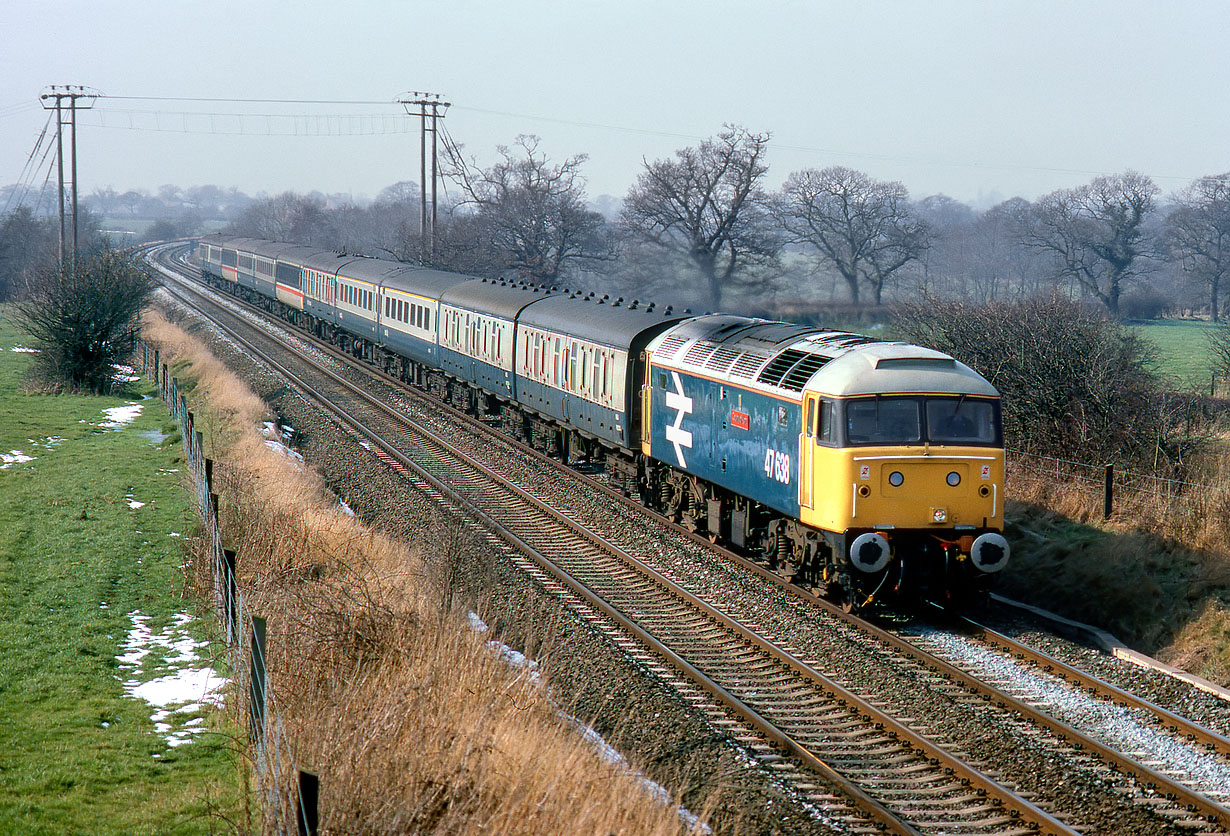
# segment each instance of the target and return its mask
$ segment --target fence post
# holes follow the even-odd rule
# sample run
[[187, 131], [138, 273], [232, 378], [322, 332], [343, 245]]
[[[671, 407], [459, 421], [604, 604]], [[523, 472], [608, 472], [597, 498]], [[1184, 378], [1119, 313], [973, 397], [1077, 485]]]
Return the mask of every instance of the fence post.
[[238, 596], [236, 568], [237, 556], [235, 550], [223, 549], [225, 611], [224, 615], [228, 645], [234, 646], [239, 641], [238, 630], [238, 614], [237, 610]]
[[298, 830], [299, 836], [317, 836], [318, 830], [318, 821], [319, 777], [311, 772], [299, 770], [299, 791]]
[[250, 737], [252, 744], [263, 756], [264, 744], [264, 732], [266, 713], [266, 618], [252, 615], [251, 649], [249, 691], [249, 703]]
[[205, 459], [203, 453], [203, 433], [200, 431], [195, 431], [194, 437], [195, 447], [194, 459], [201, 482], [200, 485], [202, 489], [200, 495], [205, 496], [204, 482], [206, 474], [204, 466]]
[[1113, 505], [1113, 491], [1114, 469], [1113, 463], [1105, 465], [1104, 488], [1104, 507], [1103, 505], [1104, 518], [1108, 518], [1112, 515]]

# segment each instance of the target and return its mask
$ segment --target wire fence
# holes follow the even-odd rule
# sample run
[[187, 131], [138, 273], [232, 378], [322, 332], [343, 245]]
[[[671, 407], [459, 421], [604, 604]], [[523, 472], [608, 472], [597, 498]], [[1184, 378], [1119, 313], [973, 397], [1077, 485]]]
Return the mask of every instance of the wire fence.
[[238, 709], [248, 726], [248, 749], [263, 810], [265, 833], [312, 836], [317, 833], [319, 784], [317, 776], [296, 766], [292, 748], [268, 678], [266, 618], [248, 613], [237, 581], [237, 553], [223, 547], [219, 516], [218, 496], [213, 489], [213, 461], [204, 456], [203, 434], [195, 429], [195, 419], [177, 380], [160, 360], [160, 350], [142, 340], [137, 345], [137, 361], [142, 374], [155, 382], [182, 437], [183, 457], [191, 473], [194, 494], [201, 518], [213, 582], [213, 600], [224, 638]]
[[1191, 481], [1126, 470], [1111, 464], [1100, 465], [1012, 450], [1006, 450], [1006, 462], [1009, 473], [1035, 477], [1061, 484], [1074, 485], [1086, 491], [1092, 496], [1102, 495], [1104, 515], [1113, 514], [1115, 505], [1134, 505], [1146, 500], [1152, 505], [1169, 509], [1193, 496], [1211, 496], [1226, 490], [1226, 485]]

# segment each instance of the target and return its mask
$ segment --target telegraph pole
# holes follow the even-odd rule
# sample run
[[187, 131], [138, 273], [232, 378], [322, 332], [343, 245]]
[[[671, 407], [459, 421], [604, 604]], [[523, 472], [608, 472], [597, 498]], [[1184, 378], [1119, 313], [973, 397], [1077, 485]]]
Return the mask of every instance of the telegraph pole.
[[[414, 91], [397, 100], [404, 105], [408, 114], [420, 116], [420, 231], [424, 262], [430, 254], [434, 256], [437, 219], [438, 141], [438, 120], [444, 118], [445, 112], [451, 103], [442, 100], [439, 94]], [[428, 212], [427, 159], [427, 135], [431, 134], [431, 161], [430, 216]], [[410, 107], [418, 107], [417, 113]]]
[[47, 92], [39, 96], [44, 110], [55, 109], [57, 124], [57, 150], [59, 217], [59, 260], [62, 265], [65, 259], [65, 191], [63, 129], [66, 124], [64, 102], [68, 99], [68, 123], [70, 130], [70, 164], [72, 215], [72, 251], [75, 257], [79, 242], [78, 233], [78, 191], [76, 129], [76, 110], [91, 108], [99, 94], [79, 85], [52, 85]]

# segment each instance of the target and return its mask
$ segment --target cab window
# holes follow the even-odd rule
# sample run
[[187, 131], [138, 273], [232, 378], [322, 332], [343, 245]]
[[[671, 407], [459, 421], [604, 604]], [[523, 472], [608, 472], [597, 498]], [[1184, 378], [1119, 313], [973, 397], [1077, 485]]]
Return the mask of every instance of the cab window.
[[926, 400], [926, 418], [929, 438], [932, 443], [943, 444], [962, 444], [985, 445], [997, 443], [997, 435], [994, 404], [985, 400], [965, 398], [941, 398], [933, 397]]
[[833, 416], [833, 402], [829, 401], [820, 401], [819, 421], [816, 435], [818, 440], [822, 443], [831, 444], [837, 441]]
[[847, 437], [851, 445], [868, 444], [915, 444], [921, 442], [921, 413], [919, 400], [911, 398], [889, 398], [877, 397], [850, 401], [846, 406]]

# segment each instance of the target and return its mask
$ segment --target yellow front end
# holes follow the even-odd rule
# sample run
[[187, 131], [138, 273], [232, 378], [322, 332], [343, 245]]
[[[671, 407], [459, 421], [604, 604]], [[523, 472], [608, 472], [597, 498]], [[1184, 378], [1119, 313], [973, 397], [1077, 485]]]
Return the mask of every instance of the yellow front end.
[[1004, 458], [1002, 448], [916, 446], [834, 448], [818, 445], [800, 460], [811, 460], [812, 504], [801, 508], [801, 521], [809, 526], [837, 533], [853, 529], [911, 530], [932, 533], [941, 539], [955, 541], [974, 529], [1003, 531]]

